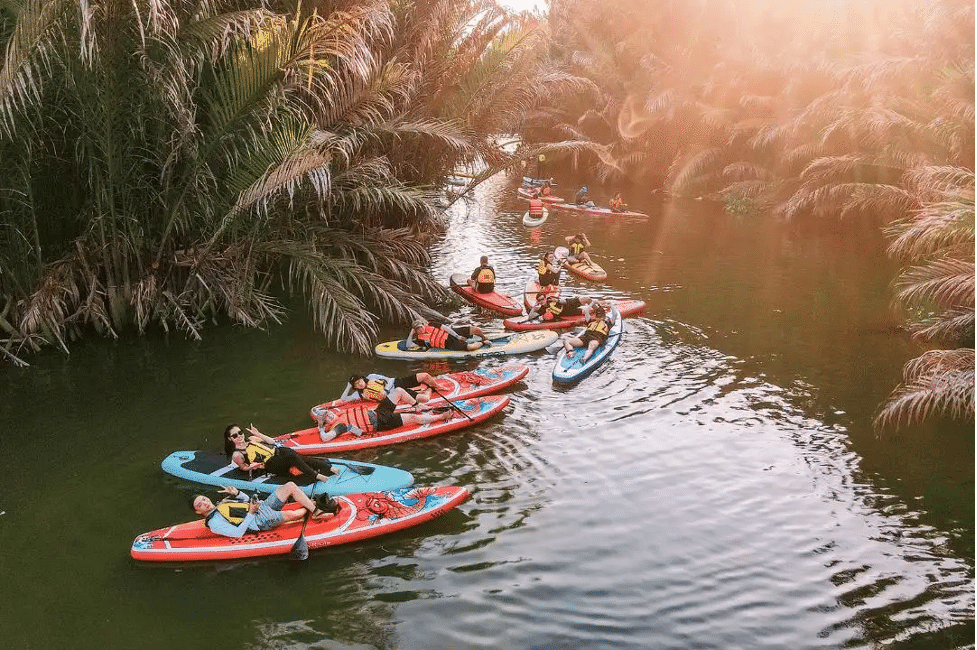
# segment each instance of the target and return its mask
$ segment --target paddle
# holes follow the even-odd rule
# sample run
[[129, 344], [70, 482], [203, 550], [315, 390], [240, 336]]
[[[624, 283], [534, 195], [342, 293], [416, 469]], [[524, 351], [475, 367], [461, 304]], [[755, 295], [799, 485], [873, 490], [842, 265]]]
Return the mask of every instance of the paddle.
[[307, 511], [298, 537], [291, 549], [291, 556], [297, 560], [304, 560], [308, 558], [309, 554], [309, 548], [304, 536], [304, 531], [312, 513]]
[[457, 411], [466, 417], [470, 421], [474, 422], [474, 420], [463, 410], [452, 401], [445, 397], [435, 386], [431, 386], [432, 392], [436, 394], [440, 397]]
[[362, 476], [366, 475], [370, 475], [375, 472], [375, 467], [364, 467], [353, 465], [346, 463], [334, 461], [330, 461], [331, 464], [336, 465], [344, 466], [352, 472]]

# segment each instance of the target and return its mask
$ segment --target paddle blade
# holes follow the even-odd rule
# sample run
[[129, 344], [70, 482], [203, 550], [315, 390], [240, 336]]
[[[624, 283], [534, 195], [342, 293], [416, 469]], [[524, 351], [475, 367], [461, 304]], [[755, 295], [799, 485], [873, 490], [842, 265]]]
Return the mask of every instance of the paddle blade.
[[354, 473], [361, 475], [370, 475], [375, 472], [375, 467], [364, 467], [353, 465], [343, 465], [348, 469]]
[[303, 533], [298, 537], [291, 550], [291, 556], [297, 560], [306, 560], [309, 556], [309, 548]]

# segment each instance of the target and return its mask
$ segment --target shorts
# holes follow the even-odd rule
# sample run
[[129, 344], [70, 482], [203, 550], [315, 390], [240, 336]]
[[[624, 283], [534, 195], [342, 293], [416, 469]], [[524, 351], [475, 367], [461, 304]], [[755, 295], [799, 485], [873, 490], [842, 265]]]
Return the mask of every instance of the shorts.
[[579, 297], [573, 297], [568, 299], [567, 299], [561, 316], [565, 317], [572, 316], [578, 316], [582, 314], [582, 306]]
[[273, 492], [268, 498], [264, 500], [255, 516], [254, 524], [258, 531], [268, 530], [276, 527], [285, 521], [281, 510], [284, 505]]
[[603, 337], [599, 335], [595, 334], [590, 331], [586, 331], [581, 334], [580, 339], [584, 345], [588, 345], [589, 341], [595, 340], [602, 344], [606, 341], [607, 337]]
[[395, 412], [396, 406], [389, 398], [386, 398], [379, 403], [377, 409], [369, 411], [369, 418], [371, 423], [377, 431], [384, 431], [394, 429], [403, 426], [403, 420], [400, 414]]
[[419, 391], [412, 388], [421, 384], [417, 379], [417, 374], [413, 374], [394, 379], [393, 387], [398, 387], [403, 389], [414, 398]]

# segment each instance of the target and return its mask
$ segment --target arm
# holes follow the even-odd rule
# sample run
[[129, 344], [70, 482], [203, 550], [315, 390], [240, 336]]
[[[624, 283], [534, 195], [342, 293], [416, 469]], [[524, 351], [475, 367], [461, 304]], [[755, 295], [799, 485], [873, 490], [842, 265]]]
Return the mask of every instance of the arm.
[[264, 442], [268, 444], [273, 445], [277, 444], [277, 441], [273, 438], [266, 435], [262, 433], [252, 424], [246, 429], [255, 437]]
[[447, 324], [443, 324], [440, 328], [449, 334], [449, 335], [458, 340], [464, 341], [468, 339], [466, 339], [457, 333]]

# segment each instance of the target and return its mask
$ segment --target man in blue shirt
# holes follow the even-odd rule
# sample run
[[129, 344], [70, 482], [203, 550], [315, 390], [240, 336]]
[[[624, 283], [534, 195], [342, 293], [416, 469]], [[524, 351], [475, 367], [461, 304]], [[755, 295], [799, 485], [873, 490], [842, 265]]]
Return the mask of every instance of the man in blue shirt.
[[[204, 517], [207, 527], [216, 534], [229, 537], [239, 538], [248, 532], [258, 532], [272, 529], [283, 523], [301, 520], [310, 511], [313, 519], [324, 519], [334, 516], [335, 512], [330, 513], [318, 509], [310, 497], [300, 490], [294, 482], [288, 482], [279, 487], [264, 501], [257, 499], [257, 495], [253, 498], [234, 487], [224, 487], [219, 492], [229, 495], [216, 505], [205, 495], [195, 495], [192, 500], [192, 506], [195, 512]], [[285, 511], [281, 510], [290, 497], [300, 504], [303, 508]]]

